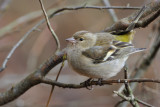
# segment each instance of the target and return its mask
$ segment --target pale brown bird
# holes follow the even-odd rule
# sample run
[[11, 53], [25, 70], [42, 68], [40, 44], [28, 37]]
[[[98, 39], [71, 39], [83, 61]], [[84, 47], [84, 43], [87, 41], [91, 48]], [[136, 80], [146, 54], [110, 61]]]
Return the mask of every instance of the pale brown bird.
[[134, 53], [139, 52], [144, 50], [144, 48], [135, 48], [131, 42], [134, 34], [134, 32], [132, 31], [124, 35], [115, 35], [108, 33], [93, 33], [86, 31], [77, 31], [73, 36], [73, 37], [66, 39], [68, 41], [67, 54], [67, 60], [69, 64], [69, 65], [73, 70], [82, 75], [92, 78], [102, 78], [107, 79], [114, 76], [124, 67], [125, 63], [128, 58], [128, 56]]

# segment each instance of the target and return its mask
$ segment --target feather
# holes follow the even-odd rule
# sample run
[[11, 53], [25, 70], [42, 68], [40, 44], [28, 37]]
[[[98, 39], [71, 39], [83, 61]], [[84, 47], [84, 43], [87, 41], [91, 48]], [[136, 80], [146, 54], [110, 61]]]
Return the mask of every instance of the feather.
[[92, 59], [93, 63], [95, 64], [102, 63], [108, 61], [113, 60], [127, 56], [133, 53], [142, 51], [146, 48], [133, 48], [135, 47], [131, 44], [127, 42], [115, 41], [113, 41], [111, 45], [107, 46], [109, 47], [102, 45], [104, 46], [94, 46], [82, 52], [82, 56], [83, 55], [91, 59]]

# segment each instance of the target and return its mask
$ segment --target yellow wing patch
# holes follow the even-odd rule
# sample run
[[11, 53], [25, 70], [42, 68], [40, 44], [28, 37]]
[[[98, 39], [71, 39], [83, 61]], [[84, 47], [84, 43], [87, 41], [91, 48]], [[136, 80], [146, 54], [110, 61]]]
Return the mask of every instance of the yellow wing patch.
[[128, 33], [123, 35], [115, 35], [115, 39], [119, 41], [126, 42], [131, 42], [133, 39], [135, 32], [136, 31], [132, 31]]

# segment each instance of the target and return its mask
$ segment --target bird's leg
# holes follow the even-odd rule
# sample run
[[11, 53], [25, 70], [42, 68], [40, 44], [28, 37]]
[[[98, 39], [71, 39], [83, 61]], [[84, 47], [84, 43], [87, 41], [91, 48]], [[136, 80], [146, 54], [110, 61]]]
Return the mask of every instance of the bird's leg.
[[102, 82], [103, 79], [102, 78], [98, 78], [98, 85], [102, 86], [103, 85], [104, 85]]
[[[91, 81], [94, 79], [90, 78], [85, 81], [85, 85], [88, 90], [93, 90], [93, 88], [91, 84]], [[89, 86], [90, 86], [90, 87], [89, 88]]]
[[91, 84], [91, 83], [93, 79], [91, 78], [90, 78], [85, 81], [79, 84], [85, 84], [85, 87], [89, 90], [93, 90], [93, 88]]

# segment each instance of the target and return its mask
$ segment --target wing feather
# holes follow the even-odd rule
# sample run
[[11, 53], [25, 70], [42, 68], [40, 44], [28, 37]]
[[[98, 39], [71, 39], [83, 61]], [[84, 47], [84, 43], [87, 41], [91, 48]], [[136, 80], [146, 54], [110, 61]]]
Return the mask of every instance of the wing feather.
[[94, 64], [105, 62], [110, 60], [114, 60], [120, 58], [121, 58], [130, 54], [144, 50], [144, 48], [133, 48], [135, 47], [131, 44], [127, 42], [115, 41], [114, 41], [108, 46], [104, 46], [106, 45], [100, 46], [94, 46], [82, 52], [83, 55], [89, 58], [91, 58]]

